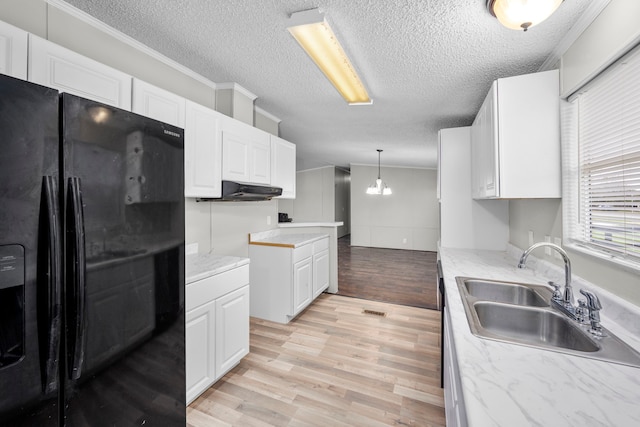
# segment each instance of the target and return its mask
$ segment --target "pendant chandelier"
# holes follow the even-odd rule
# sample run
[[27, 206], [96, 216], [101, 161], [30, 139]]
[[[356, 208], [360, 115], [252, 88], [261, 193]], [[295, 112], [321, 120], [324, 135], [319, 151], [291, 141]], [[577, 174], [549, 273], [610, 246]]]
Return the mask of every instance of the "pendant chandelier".
[[374, 184], [373, 184], [367, 188], [366, 193], [367, 194], [387, 195], [391, 195], [392, 191], [387, 185], [387, 184], [382, 182], [380, 174], [380, 155], [383, 150], [381, 149], [377, 149], [378, 155], [378, 176]]

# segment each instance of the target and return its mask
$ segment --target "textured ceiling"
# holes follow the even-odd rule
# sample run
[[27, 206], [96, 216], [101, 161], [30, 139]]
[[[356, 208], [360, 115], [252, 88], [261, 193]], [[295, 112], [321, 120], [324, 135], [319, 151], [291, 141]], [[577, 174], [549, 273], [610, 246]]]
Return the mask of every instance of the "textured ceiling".
[[[442, 128], [470, 125], [492, 81], [498, 78], [538, 71], [542, 63], [591, 2], [583, 0], [565, 0], [551, 18], [526, 32], [505, 29], [486, 11], [485, 0], [234, 0], [230, 1], [194, 0], [66, 0], [76, 7], [215, 82], [235, 82], [257, 95], [256, 105], [281, 119], [280, 136], [297, 144], [299, 170], [328, 165], [347, 167], [352, 163], [377, 164], [377, 148], [383, 149], [382, 165], [435, 168], [437, 131]], [[291, 13], [316, 7], [324, 11], [327, 19], [362, 78], [374, 102], [371, 106], [348, 106], [285, 29]]]

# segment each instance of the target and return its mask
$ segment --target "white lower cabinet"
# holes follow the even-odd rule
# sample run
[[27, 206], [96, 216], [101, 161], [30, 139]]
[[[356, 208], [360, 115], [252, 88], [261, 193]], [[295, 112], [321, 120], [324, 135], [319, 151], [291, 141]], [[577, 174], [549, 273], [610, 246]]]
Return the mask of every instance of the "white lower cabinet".
[[249, 265], [244, 265], [228, 271], [188, 284], [186, 290], [186, 399], [189, 404], [237, 364], [249, 351]]
[[330, 274], [328, 248], [330, 239], [326, 236], [319, 239], [294, 247], [286, 247], [275, 245], [249, 244], [249, 252], [252, 278], [250, 308], [251, 316], [280, 323], [288, 323], [303, 310], [328, 287]]
[[187, 403], [192, 401], [215, 381], [215, 342], [214, 338], [215, 322], [215, 300], [185, 314], [186, 316], [186, 391]]
[[289, 314], [293, 316], [297, 315], [301, 311], [308, 305], [310, 304], [312, 297], [313, 274], [312, 267], [313, 266], [311, 257], [308, 257], [294, 264], [293, 269], [293, 307]]
[[215, 335], [216, 373], [215, 380], [219, 379], [225, 373], [235, 366], [249, 351], [249, 287], [248, 285], [216, 300]]
[[444, 362], [442, 368], [444, 371], [444, 393], [446, 424], [449, 427], [467, 427], [467, 422], [466, 415], [462, 393], [455, 348], [451, 328], [451, 320], [448, 313], [447, 305], [446, 303], [442, 314], [444, 317], [444, 346], [442, 350], [444, 353]]

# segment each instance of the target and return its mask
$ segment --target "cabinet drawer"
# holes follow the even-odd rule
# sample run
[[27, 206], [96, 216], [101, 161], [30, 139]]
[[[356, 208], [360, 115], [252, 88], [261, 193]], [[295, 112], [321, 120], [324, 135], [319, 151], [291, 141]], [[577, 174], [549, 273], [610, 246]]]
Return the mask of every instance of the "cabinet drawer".
[[188, 311], [208, 302], [249, 284], [249, 265], [244, 265], [237, 268], [191, 283], [186, 286], [186, 310]]
[[328, 238], [324, 238], [322, 239], [317, 241], [313, 243], [313, 253], [316, 254], [324, 250], [328, 249], [329, 245], [329, 240]]
[[313, 250], [313, 245], [311, 244], [307, 244], [302, 246], [301, 246], [293, 250], [293, 262], [294, 264], [306, 258], [308, 258], [312, 256]]

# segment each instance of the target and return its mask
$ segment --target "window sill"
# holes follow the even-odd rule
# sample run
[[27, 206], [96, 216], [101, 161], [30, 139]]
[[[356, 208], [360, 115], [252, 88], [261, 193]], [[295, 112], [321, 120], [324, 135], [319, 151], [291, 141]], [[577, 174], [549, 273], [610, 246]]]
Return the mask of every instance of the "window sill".
[[619, 266], [625, 270], [632, 273], [640, 274], [640, 262], [637, 262], [620, 258], [592, 248], [583, 244], [574, 242], [564, 244], [565, 249], [572, 250], [589, 256]]

